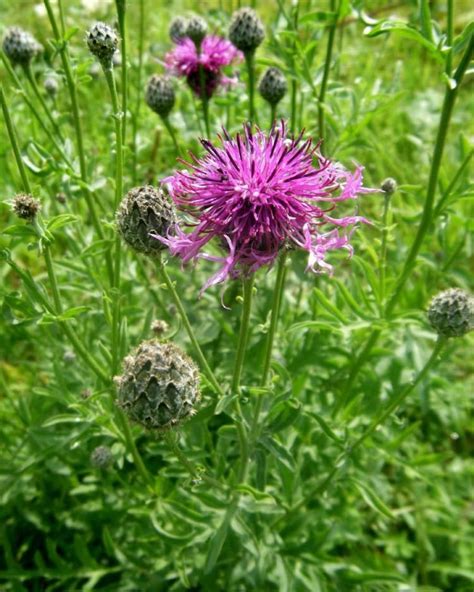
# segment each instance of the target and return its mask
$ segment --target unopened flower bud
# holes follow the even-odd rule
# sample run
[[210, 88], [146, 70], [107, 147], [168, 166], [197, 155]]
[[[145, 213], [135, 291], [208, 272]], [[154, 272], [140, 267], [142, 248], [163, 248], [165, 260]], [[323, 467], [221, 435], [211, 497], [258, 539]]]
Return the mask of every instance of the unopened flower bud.
[[161, 336], [169, 330], [169, 326], [167, 322], [163, 320], [154, 320], [152, 324], [151, 328], [153, 332], [156, 336]]
[[110, 467], [113, 462], [113, 456], [111, 451], [109, 447], [103, 446], [97, 446], [92, 452], [90, 458], [91, 464], [97, 468], [104, 470]]
[[96, 22], [87, 33], [86, 39], [89, 50], [98, 60], [104, 69], [110, 69], [112, 66], [112, 60], [118, 46], [118, 37], [114, 29], [102, 22]]
[[41, 208], [40, 202], [38, 200], [27, 194], [17, 194], [13, 200], [13, 209], [15, 213], [19, 218], [24, 219], [29, 221], [33, 221], [36, 216], [39, 212]]
[[155, 255], [167, 247], [157, 239], [152, 237], [151, 234], [167, 237], [169, 231], [176, 223], [176, 216], [174, 206], [161, 189], [157, 189], [151, 186], [142, 186], [130, 190], [123, 199], [118, 209], [116, 218], [118, 230], [124, 241], [136, 251], [150, 256]]
[[202, 18], [198, 16], [194, 16], [188, 20], [186, 31], [186, 36], [190, 38], [195, 44], [198, 48], [200, 46], [207, 32], [208, 28], [206, 21]]
[[194, 362], [177, 346], [171, 343], [162, 343], [156, 340], [149, 340], [141, 343], [124, 361], [123, 374], [116, 378], [119, 405], [130, 419], [151, 430], [165, 430], [176, 426], [189, 418], [196, 412], [195, 408], [200, 399], [199, 382], [199, 371]]
[[53, 98], [55, 97], [58, 91], [59, 87], [57, 80], [53, 77], [52, 76], [48, 76], [44, 81], [44, 88], [48, 95], [52, 97]]
[[169, 35], [171, 39], [174, 43], [178, 43], [179, 41], [187, 36], [187, 31], [188, 21], [185, 17], [177, 16], [171, 21], [169, 29]]
[[67, 200], [67, 197], [65, 193], [64, 192], [60, 192], [56, 194], [56, 201], [61, 204], [65, 204]]
[[464, 291], [457, 288], [452, 288], [444, 291], [435, 296], [432, 301], [428, 311], [428, 318], [430, 323], [439, 335], [447, 337], [460, 337], [472, 330], [474, 326], [474, 298]]
[[173, 86], [169, 78], [164, 76], [154, 75], [149, 80], [146, 90], [145, 99], [148, 106], [157, 114], [164, 118], [168, 116], [174, 105], [175, 101], [175, 95]]
[[242, 8], [234, 13], [230, 26], [229, 33], [229, 39], [236, 47], [245, 53], [251, 53], [255, 51], [258, 46], [262, 43], [265, 35], [263, 24], [254, 10], [250, 8]]
[[27, 66], [35, 56], [37, 54], [43, 49], [40, 43], [28, 32], [18, 27], [10, 27], [6, 32], [3, 41], [3, 50], [12, 63], [23, 66]]
[[266, 71], [261, 80], [259, 86], [259, 91], [261, 95], [266, 101], [272, 105], [275, 105], [281, 101], [287, 90], [287, 83], [284, 75], [281, 70], [275, 67], [269, 67]]
[[395, 179], [389, 177], [382, 182], [381, 186], [382, 192], [383, 190], [385, 194], [389, 196], [395, 193], [397, 189], [397, 183]]

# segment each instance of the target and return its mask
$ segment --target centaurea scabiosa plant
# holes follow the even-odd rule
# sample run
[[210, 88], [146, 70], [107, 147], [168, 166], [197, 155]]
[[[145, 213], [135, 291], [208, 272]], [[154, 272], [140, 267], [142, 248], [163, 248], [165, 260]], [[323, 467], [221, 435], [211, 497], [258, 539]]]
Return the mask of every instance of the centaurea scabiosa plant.
[[[266, 133], [258, 129], [254, 133], [249, 125], [244, 127], [244, 133], [233, 138], [224, 130], [219, 147], [206, 140], [200, 140], [206, 154], [200, 158], [193, 157], [188, 169], [178, 171], [164, 180], [176, 205], [191, 218], [191, 231], [186, 233], [180, 225], [169, 236], [157, 238], [169, 246], [171, 254], [181, 257], [184, 263], [204, 259], [221, 263], [219, 270], [206, 281], [203, 289], [231, 278], [248, 275], [265, 265], [271, 265], [285, 246], [306, 250], [309, 256], [307, 268], [315, 272], [323, 270], [332, 271], [332, 266], [327, 260], [327, 251], [342, 248], [352, 252], [350, 242], [351, 228], [359, 222], [366, 222], [365, 218], [357, 215], [335, 217], [334, 210], [339, 202], [354, 200], [360, 195], [372, 191], [362, 186], [362, 167], [358, 166], [352, 174], [340, 164], [323, 157], [310, 139], [304, 141], [302, 132], [298, 137], [288, 135], [285, 123], [281, 122]], [[215, 238], [225, 251], [221, 258], [205, 252], [206, 245]]]

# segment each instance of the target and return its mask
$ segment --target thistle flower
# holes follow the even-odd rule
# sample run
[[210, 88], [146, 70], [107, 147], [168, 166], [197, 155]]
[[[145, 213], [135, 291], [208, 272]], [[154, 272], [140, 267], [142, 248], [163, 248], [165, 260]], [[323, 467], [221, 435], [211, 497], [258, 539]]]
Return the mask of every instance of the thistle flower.
[[191, 89], [200, 97], [201, 89], [199, 66], [202, 65], [206, 95], [209, 99], [219, 86], [231, 85], [236, 80], [228, 78], [222, 74], [222, 68], [230, 64], [235, 60], [240, 60], [243, 56], [229, 41], [213, 35], [209, 35], [204, 38], [201, 44], [199, 54], [194, 42], [190, 38], [185, 38], [179, 41], [174, 49], [165, 56], [165, 66], [174, 76], [185, 77]]
[[29, 221], [33, 221], [36, 216], [39, 212], [41, 208], [41, 204], [38, 200], [27, 194], [17, 194], [13, 199], [12, 206], [15, 213], [19, 218], [24, 219]]
[[97, 446], [92, 452], [90, 456], [90, 460], [92, 465], [99, 469], [103, 470], [109, 468], [113, 462], [113, 456], [111, 451], [109, 447], [103, 446]]
[[175, 102], [175, 94], [173, 86], [170, 80], [166, 76], [153, 75], [149, 80], [146, 88], [145, 99], [147, 104], [152, 110], [163, 118], [166, 118], [169, 114], [173, 107]]
[[229, 30], [229, 38], [236, 47], [246, 54], [253, 53], [262, 42], [265, 36], [264, 27], [256, 12], [250, 8], [242, 8], [234, 13], [232, 19]]
[[195, 17], [190, 18], [187, 24], [186, 31], [186, 36], [188, 37], [195, 43], [196, 47], [200, 47], [201, 44], [206, 35], [208, 28], [206, 21], [202, 18], [198, 16], [193, 16]]
[[266, 101], [272, 105], [275, 105], [281, 101], [287, 90], [287, 83], [284, 74], [277, 67], [271, 67], [266, 70], [261, 80], [258, 88], [261, 95]]
[[87, 44], [90, 51], [98, 60], [104, 69], [109, 69], [112, 67], [113, 57], [118, 47], [118, 37], [114, 29], [102, 22], [96, 22], [87, 33], [86, 38]]
[[474, 299], [469, 294], [462, 290], [457, 288], [451, 288], [440, 293], [432, 299], [428, 312], [428, 320], [438, 334], [447, 337], [458, 337], [462, 336], [474, 328]]
[[117, 211], [116, 219], [118, 230], [124, 241], [136, 251], [151, 256], [156, 255], [165, 247], [160, 242], [153, 239], [150, 233], [167, 234], [176, 221], [174, 206], [165, 196], [162, 190], [149, 186], [144, 186], [131, 189], [123, 199]]
[[[261, 266], [273, 263], [283, 247], [288, 244], [305, 250], [309, 253], [308, 269], [332, 271], [332, 267], [326, 260], [326, 253], [331, 250], [342, 248], [352, 252], [349, 240], [351, 234], [340, 230], [366, 220], [358, 215], [335, 218], [330, 215], [339, 202], [354, 199], [360, 194], [372, 191], [362, 187], [362, 166], [351, 173], [322, 156], [310, 140], [303, 141], [301, 133], [297, 138], [287, 136], [286, 125], [282, 122], [267, 134], [259, 130], [253, 134], [249, 125], [245, 127], [244, 134], [231, 138], [225, 130], [221, 147], [217, 147], [207, 140], [200, 140], [206, 155], [199, 159], [194, 157], [189, 170], [181, 170], [165, 180], [176, 204], [194, 220], [191, 232], [185, 233], [178, 225], [173, 231], [173, 235], [156, 237], [170, 248], [171, 254], [180, 256], [184, 263], [200, 258], [221, 263], [220, 269], [205, 283], [203, 290], [228, 278], [233, 278], [253, 272]], [[204, 253], [203, 249], [215, 236], [226, 252], [222, 257]]]
[[198, 368], [191, 359], [177, 346], [171, 343], [162, 343], [156, 340], [149, 340], [141, 343], [124, 361], [122, 376], [116, 378], [118, 393], [118, 403], [130, 419], [149, 429], [164, 430], [174, 427], [188, 419], [196, 412], [195, 408], [200, 399]]
[[11, 62], [22, 66], [28, 66], [31, 61], [42, 49], [41, 44], [28, 32], [18, 27], [10, 27], [5, 33], [2, 46], [5, 53]]
[[187, 36], [187, 31], [188, 21], [185, 17], [177, 16], [171, 21], [169, 29], [169, 35], [171, 39], [174, 43], [178, 43], [179, 41]]

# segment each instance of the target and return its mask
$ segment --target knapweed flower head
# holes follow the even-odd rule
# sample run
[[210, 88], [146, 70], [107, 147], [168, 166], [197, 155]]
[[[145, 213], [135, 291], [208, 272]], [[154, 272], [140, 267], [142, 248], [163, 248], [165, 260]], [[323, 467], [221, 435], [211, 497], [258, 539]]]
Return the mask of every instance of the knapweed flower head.
[[[253, 272], [261, 266], [273, 263], [283, 246], [291, 246], [306, 250], [309, 256], [308, 267], [311, 271], [332, 270], [331, 264], [326, 261], [327, 251], [342, 248], [352, 252], [349, 227], [366, 220], [359, 216], [334, 217], [334, 210], [339, 202], [356, 199], [358, 195], [372, 191], [362, 187], [362, 166], [352, 173], [321, 155], [310, 139], [304, 142], [302, 133], [297, 137], [288, 136], [284, 122], [274, 126], [268, 134], [258, 130], [254, 134], [249, 126], [245, 126], [244, 133], [231, 138], [225, 130], [219, 147], [206, 140], [200, 140], [206, 153], [201, 159], [194, 157], [187, 170], [181, 170], [164, 180], [176, 205], [190, 216], [191, 231], [185, 232], [178, 225], [170, 236], [158, 238], [169, 247], [171, 254], [180, 256], [184, 263], [201, 258], [221, 263], [221, 267], [205, 284], [203, 289], [223, 281]], [[222, 256], [214, 256], [203, 251], [213, 238], [227, 252]]]
[[247, 54], [252, 54], [262, 42], [265, 36], [265, 32], [263, 24], [255, 11], [249, 7], [244, 7], [235, 12], [233, 15], [229, 30], [229, 38], [236, 47]]
[[218, 87], [232, 84], [236, 80], [226, 77], [221, 70], [236, 60], [240, 60], [244, 57], [231, 42], [227, 40], [214, 35], [208, 35], [202, 41], [199, 54], [194, 42], [189, 37], [179, 40], [174, 49], [165, 56], [166, 69], [176, 76], [185, 77], [190, 87], [197, 95], [201, 97], [201, 81], [199, 69], [202, 65], [206, 97], [210, 98]]
[[153, 75], [149, 80], [146, 88], [145, 99], [148, 106], [161, 117], [166, 118], [173, 108], [175, 101], [175, 94], [173, 84], [167, 76]]
[[428, 311], [428, 318], [430, 323], [439, 335], [450, 338], [463, 336], [474, 328], [474, 298], [466, 292], [458, 288], [451, 288], [441, 292], [433, 298]]
[[270, 67], [265, 72], [259, 84], [259, 91], [263, 99], [272, 105], [279, 103], [284, 96], [287, 90], [287, 83], [284, 75], [281, 70], [275, 67]]
[[86, 39], [89, 50], [97, 59], [104, 69], [109, 69], [112, 67], [114, 55], [118, 47], [118, 36], [114, 29], [102, 22], [96, 22], [87, 33]]
[[59, 86], [58, 82], [56, 78], [52, 76], [48, 76], [44, 81], [44, 88], [48, 95], [53, 98], [56, 96], [59, 88]]
[[104, 470], [110, 467], [113, 463], [113, 456], [111, 451], [109, 447], [105, 446], [98, 446], [91, 452], [90, 458], [91, 464], [95, 467], [99, 469]]
[[208, 26], [205, 20], [201, 17], [197, 16], [192, 16], [188, 21], [186, 29], [186, 36], [190, 38], [195, 44], [198, 48], [207, 34]]
[[13, 199], [12, 206], [15, 213], [19, 218], [30, 221], [30, 222], [34, 220], [41, 208], [40, 202], [32, 196], [28, 194], [17, 194]]
[[171, 22], [169, 28], [169, 35], [172, 41], [176, 43], [187, 36], [187, 31], [188, 21], [185, 17], [177, 16]]
[[43, 49], [40, 43], [28, 32], [19, 27], [10, 27], [5, 33], [2, 46], [6, 55], [12, 63], [16, 65], [27, 66], [35, 56]]

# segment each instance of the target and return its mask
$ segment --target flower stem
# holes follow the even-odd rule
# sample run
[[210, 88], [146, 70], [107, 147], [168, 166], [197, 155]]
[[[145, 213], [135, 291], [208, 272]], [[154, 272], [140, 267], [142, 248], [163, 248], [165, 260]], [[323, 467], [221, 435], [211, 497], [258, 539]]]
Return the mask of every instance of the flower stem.
[[57, 123], [54, 118], [49, 107], [43, 97], [39, 89], [35, 78], [31, 69], [31, 65], [27, 63], [23, 68], [26, 77], [46, 116], [50, 122], [53, 128], [55, 133], [62, 143], [64, 139], [59, 128]]
[[127, 418], [121, 409], [115, 406], [116, 413], [115, 413], [121, 428], [122, 428], [122, 432], [125, 439], [126, 445], [132, 456], [135, 465], [144, 482], [152, 484], [153, 480], [152, 477], [146, 467], [138, 450]]
[[243, 307], [240, 327], [238, 344], [232, 380], [231, 387], [232, 394], [238, 394], [247, 344], [249, 336], [250, 317], [253, 291], [253, 282], [254, 276], [252, 275], [247, 279], [243, 281]]
[[145, 23], [144, 8], [144, 0], [139, 0], [139, 14], [138, 37], [138, 56], [137, 79], [137, 84], [136, 88], [137, 92], [135, 109], [132, 117], [133, 149], [133, 162], [132, 166], [133, 174], [133, 182], [135, 186], [137, 182], [137, 173], [138, 149], [137, 140], [140, 109], [142, 102], [142, 95], [143, 91], [142, 86], [143, 59], [144, 49]]
[[122, 62], [121, 67], [121, 87], [122, 109], [122, 142], [125, 143], [128, 100], [127, 51], [126, 26], [126, 4], [125, 0], [116, 0], [115, 5], [116, 3], [118, 27], [121, 40], [121, 58]]
[[163, 124], [164, 124], [170, 136], [176, 151], [179, 156], [180, 154], [180, 148], [176, 138], [176, 135], [172, 126], [169, 120], [168, 116], [164, 117], [162, 117]]
[[[297, 105], [297, 80], [294, 75], [291, 80], [291, 124], [290, 128], [292, 133], [295, 133], [296, 127]], [[294, 35], [293, 52], [293, 56], [297, 55], [296, 54], [296, 37], [298, 29], [299, 4], [299, 0], [297, 0], [293, 5], [293, 21], [292, 26]]]
[[202, 351], [189, 320], [178, 293], [173, 283], [166, 270], [165, 266], [160, 258], [158, 261], [158, 267], [160, 275], [168, 289], [190, 339], [200, 364], [207, 378], [217, 394], [224, 397], [224, 392], [211, 369]]
[[388, 231], [387, 224], [390, 205], [392, 195], [389, 193], [384, 194], [384, 206], [382, 218], [382, 232], [380, 256], [379, 267], [379, 281], [380, 299], [383, 304], [385, 297], [386, 269], [387, 261], [387, 249]]
[[272, 103], [271, 105], [270, 103], [270, 129], [272, 128], [276, 121], [276, 104]]
[[[323, 74], [318, 101], [318, 123], [319, 135], [321, 139], [325, 137], [325, 107], [324, 103], [325, 99], [329, 74], [331, 66], [334, 43], [337, 25], [337, 15], [329, 27], [329, 31], [326, 51], [326, 55]], [[336, 0], [330, 0], [330, 5], [329, 9], [331, 12], [335, 12], [336, 6]]]
[[253, 125], [255, 118], [255, 108], [254, 104], [255, 86], [254, 56], [254, 52], [245, 52], [245, 58], [248, 75], [248, 84], [249, 106], [249, 123]]

